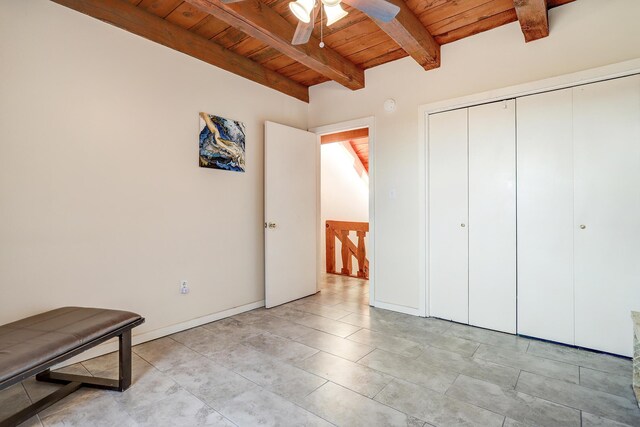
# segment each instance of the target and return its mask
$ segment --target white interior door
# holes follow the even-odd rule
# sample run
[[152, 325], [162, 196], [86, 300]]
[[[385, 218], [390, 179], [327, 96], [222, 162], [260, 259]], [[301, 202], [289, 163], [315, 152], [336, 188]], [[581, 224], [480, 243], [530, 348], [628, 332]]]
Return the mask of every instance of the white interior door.
[[636, 76], [591, 84], [574, 88], [574, 121], [575, 207], [574, 239], [575, 249], [575, 341], [577, 345], [628, 356], [633, 353], [631, 310], [640, 310], [640, 76]]
[[523, 97], [517, 99], [517, 182], [518, 310], [518, 333], [574, 345], [573, 220], [573, 190], [572, 88]]
[[316, 262], [318, 230], [317, 224], [319, 173], [318, 175], [319, 147], [316, 134], [270, 122], [265, 122], [265, 303], [267, 308], [275, 306], [313, 294], [317, 291], [317, 277]]
[[431, 316], [468, 324], [468, 235], [467, 231], [468, 201], [467, 108], [429, 115], [429, 278], [429, 303]]
[[515, 100], [508, 100], [469, 108], [469, 283], [469, 324], [510, 333], [516, 333], [516, 161]]

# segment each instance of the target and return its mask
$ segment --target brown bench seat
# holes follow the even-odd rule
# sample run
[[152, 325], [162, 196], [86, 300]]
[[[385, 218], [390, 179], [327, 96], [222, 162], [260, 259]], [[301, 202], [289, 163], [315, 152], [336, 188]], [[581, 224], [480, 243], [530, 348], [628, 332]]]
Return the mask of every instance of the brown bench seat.
[[[74, 307], [63, 307], [0, 326], [0, 391], [35, 374], [38, 380], [67, 384], [63, 388], [5, 420], [0, 420], [0, 427], [16, 425], [81, 387], [85, 386], [122, 391], [128, 388], [131, 382], [131, 329], [145, 321], [141, 316], [131, 312], [96, 308]], [[99, 378], [50, 372], [49, 368], [107, 340], [119, 336], [120, 349], [120, 374], [117, 380]]]

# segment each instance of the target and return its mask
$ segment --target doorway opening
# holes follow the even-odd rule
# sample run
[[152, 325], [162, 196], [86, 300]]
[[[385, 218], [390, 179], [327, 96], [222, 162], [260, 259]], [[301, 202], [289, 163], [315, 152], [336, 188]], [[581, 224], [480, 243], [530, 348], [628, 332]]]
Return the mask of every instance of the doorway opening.
[[370, 137], [369, 126], [337, 131], [320, 134], [320, 242], [319, 247], [320, 291], [335, 292], [351, 297], [348, 303], [370, 305], [370, 290], [369, 281], [372, 269], [370, 245], [370, 163], [369, 159]]

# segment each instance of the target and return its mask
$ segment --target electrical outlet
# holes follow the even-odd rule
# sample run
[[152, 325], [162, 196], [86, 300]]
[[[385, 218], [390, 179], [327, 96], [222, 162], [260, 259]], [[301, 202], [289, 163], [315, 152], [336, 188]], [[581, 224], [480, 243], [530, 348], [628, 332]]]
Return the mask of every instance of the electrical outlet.
[[188, 294], [190, 289], [189, 288], [188, 283], [186, 280], [182, 280], [180, 284], [180, 294], [184, 295]]

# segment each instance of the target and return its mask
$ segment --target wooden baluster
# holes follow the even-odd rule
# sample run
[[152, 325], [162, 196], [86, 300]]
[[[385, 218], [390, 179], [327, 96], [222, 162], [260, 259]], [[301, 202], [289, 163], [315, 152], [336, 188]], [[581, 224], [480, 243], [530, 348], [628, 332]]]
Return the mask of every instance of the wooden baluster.
[[[327, 273], [339, 274], [351, 276], [353, 268], [352, 263], [355, 257], [359, 265], [356, 276], [360, 278], [369, 279], [369, 262], [366, 256], [366, 247], [364, 239], [369, 230], [369, 224], [361, 222], [354, 222], [327, 220], [325, 225], [326, 227], [326, 265]], [[340, 240], [342, 245], [341, 252], [342, 266], [339, 273], [336, 270], [335, 239]], [[349, 237], [350, 230], [356, 232], [358, 239], [358, 245], [354, 244]]]
[[365, 239], [365, 231], [357, 231], [358, 240], [357, 253], [358, 268], [357, 277], [360, 278], [366, 278], [365, 269], [365, 260], [366, 256]]
[[345, 275], [351, 275], [351, 255], [349, 249], [349, 240], [348, 235], [349, 231], [344, 229], [340, 230], [341, 240], [341, 244], [342, 266], [341, 273]]
[[336, 274], [335, 267], [335, 231], [327, 222], [326, 227], [326, 272]]

